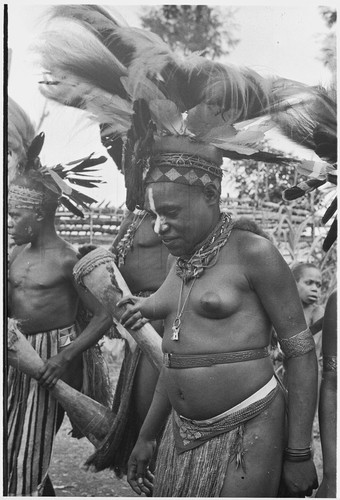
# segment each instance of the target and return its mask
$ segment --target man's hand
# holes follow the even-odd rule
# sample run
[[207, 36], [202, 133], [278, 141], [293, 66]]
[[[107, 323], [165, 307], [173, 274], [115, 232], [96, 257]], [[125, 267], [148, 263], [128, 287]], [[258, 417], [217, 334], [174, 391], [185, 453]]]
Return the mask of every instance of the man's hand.
[[289, 493], [293, 497], [299, 497], [312, 496], [313, 490], [318, 488], [318, 481], [315, 466], [312, 459], [301, 462], [296, 462], [285, 460], [283, 467], [283, 474], [285, 483]]
[[140, 309], [145, 298], [140, 297], [136, 297], [131, 295], [132, 296], [127, 296], [120, 300], [117, 304], [118, 308], [119, 307], [125, 306], [126, 308], [120, 319], [120, 323], [126, 328], [129, 328], [133, 330], [137, 330], [146, 324], [149, 320], [143, 317]]
[[139, 438], [129, 458], [128, 465], [127, 480], [134, 492], [139, 495], [152, 496], [153, 488], [153, 482], [154, 476], [148, 468], [156, 447], [156, 440], [146, 441], [140, 438]]
[[68, 367], [69, 363], [65, 359], [61, 352], [45, 361], [44, 367], [40, 371], [40, 375], [38, 379], [38, 383], [47, 389], [52, 389], [55, 385], [58, 380], [64, 375]]

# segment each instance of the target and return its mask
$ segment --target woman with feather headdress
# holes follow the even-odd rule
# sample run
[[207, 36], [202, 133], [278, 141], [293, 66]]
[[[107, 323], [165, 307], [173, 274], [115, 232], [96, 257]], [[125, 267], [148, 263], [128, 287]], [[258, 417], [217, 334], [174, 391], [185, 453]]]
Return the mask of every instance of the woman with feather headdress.
[[[42, 166], [38, 157], [44, 142], [43, 134], [35, 135], [35, 130], [27, 115], [17, 103], [9, 98], [8, 115], [8, 160], [9, 180], [8, 197], [9, 233], [15, 244], [10, 256], [9, 267], [9, 316], [17, 321], [20, 329], [45, 362], [40, 374], [39, 383], [16, 368], [8, 367], [8, 495], [17, 496], [54, 495], [53, 487], [48, 475], [54, 437], [62, 421], [63, 411], [48, 390], [61, 378], [79, 391], [84, 383], [83, 375], [91, 366], [95, 367], [100, 391], [90, 396], [104, 404], [109, 404], [103, 364], [94, 349], [86, 358], [88, 364], [83, 366], [82, 353], [95, 344], [113, 322], [95, 298], [74, 285], [72, 271], [78, 259], [74, 248], [57, 235], [54, 224], [55, 212], [61, 202], [77, 213], [81, 213], [74, 203], [84, 206], [93, 200], [74, 189], [65, 179], [76, 183], [78, 174], [86, 174], [91, 166], [104, 162], [105, 158], [88, 158], [79, 162], [71, 169], [66, 169], [61, 165], [50, 169]], [[92, 318], [81, 334], [76, 324], [80, 303], [92, 312]]]
[[[175, 258], [168, 276], [158, 291], [149, 298], [130, 298], [123, 321], [129, 327], [141, 318], [164, 319], [165, 329], [163, 341], [164, 364], [152, 404], [129, 462], [128, 480], [136, 492], [164, 496], [272, 496], [278, 495], [281, 471], [290, 495], [310, 495], [317, 486], [316, 472], [311, 456], [310, 442], [317, 387], [317, 367], [313, 338], [306, 326], [295, 283], [288, 267], [272, 244], [261, 236], [235, 226], [229, 215], [220, 212], [219, 204], [223, 157], [234, 159], [246, 158], [284, 163], [290, 160], [261, 150], [261, 142], [267, 130], [277, 125], [286, 136], [285, 118], [287, 110], [302, 110], [310, 103], [318, 102], [319, 92], [297, 82], [264, 78], [248, 68], [236, 68], [209, 61], [196, 55], [180, 58], [152, 33], [122, 25], [100, 6], [59, 6], [52, 12], [51, 23], [38, 48], [45, 73], [41, 86], [44, 95], [61, 103], [86, 109], [101, 123], [124, 140], [123, 167], [126, 180], [128, 209], [145, 208], [153, 215], [155, 232]], [[285, 434], [284, 398], [275, 381], [267, 350], [273, 324], [288, 358], [289, 383], [288, 438]], [[154, 486], [148, 465], [155, 447], [156, 437], [171, 411], [157, 460]], [[104, 445], [89, 461], [99, 468], [109, 467], [112, 451], [109, 436]], [[335, 167], [300, 161], [301, 165], [328, 177]], [[321, 97], [322, 108], [326, 109], [326, 100]], [[323, 113], [316, 110], [316, 122]]]

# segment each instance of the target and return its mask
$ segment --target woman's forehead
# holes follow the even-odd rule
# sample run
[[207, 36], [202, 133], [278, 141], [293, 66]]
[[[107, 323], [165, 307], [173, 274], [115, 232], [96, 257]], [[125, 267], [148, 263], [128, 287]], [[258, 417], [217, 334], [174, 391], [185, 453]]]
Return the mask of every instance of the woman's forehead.
[[160, 182], [158, 183], [152, 183], [147, 186], [146, 193], [146, 201], [150, 209], [152, 206], [159, 206], [165, 204], [170, 204], [183, 205], [189, 203], [197, 198], [198, 194], [203, 194], [192, 186], [181, 184], [177, 184], [174, 182]]

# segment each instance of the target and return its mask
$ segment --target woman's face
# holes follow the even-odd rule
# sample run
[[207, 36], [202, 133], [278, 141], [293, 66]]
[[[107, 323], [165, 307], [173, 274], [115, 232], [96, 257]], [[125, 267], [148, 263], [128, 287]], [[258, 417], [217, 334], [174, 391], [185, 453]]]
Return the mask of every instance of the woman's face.
[[195, 246], [205, 239], [215, 224], [213, 204], [209, 202], [202, 188], [171, 182], [160, 182], [147, 185], [146, 198], [146, 204], [145, 208], [151, 213], [154, 219], [153, 226], [156, 233], [172, 255], [177, 256], [187, 255], [191, 253]]

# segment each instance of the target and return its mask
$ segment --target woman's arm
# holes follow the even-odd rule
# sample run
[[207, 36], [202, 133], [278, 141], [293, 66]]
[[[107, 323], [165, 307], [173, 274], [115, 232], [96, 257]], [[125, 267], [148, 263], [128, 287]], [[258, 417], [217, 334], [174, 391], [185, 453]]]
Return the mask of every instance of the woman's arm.
[[[297, 345], [295, 336], [307, 328], [295, 281], [289, 268], [281, 255], [269, 241], [253, 236], [249, 242], [247, 253], [249, 265], [249, 280], [259, 298], [275, 329], [282, 347], [289, 338], [293, 346]], [[317, 397], [317, 363], [314, 344], [311, 334], [307, 332], [306, 349], [296, 350], [287, 361], [288, 389], [288, 448], [295, 450], [309, 449], [310, 445], [313, 421]], [[288, 488], [293, 495], [303, 494], [312, 495], [312, 489], [317, 487], [317, 478], [314, 464], [311, 458], [301, 461], [293, 461], [286, 455], [284, 462], [284, 477]]]
[[152, 402], [139, 434], [138, 439], [130, 456], [128, 464], [128, 468], [127, 479], [130, 485], [135, 492], [140, 495], [143, 493], [147, 496], [151, 496], [153, 486], [152, 481], [153, 477], [149, 470], [149, 465], [156, 448], [156, 440], [159, 436], [171, 411], [171, 405], [165, 388], [163, 379], [164, 375], [164, 368], [160, 374]]

